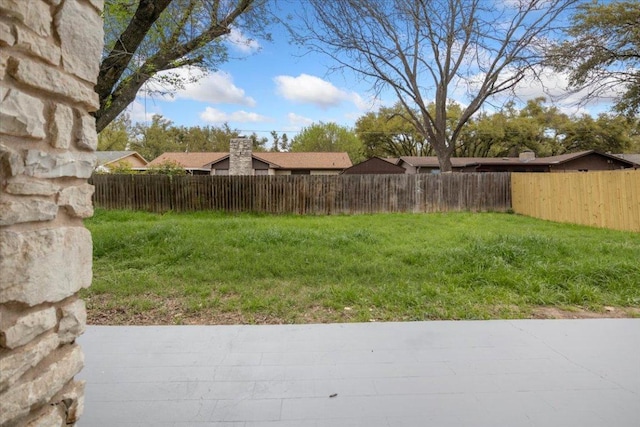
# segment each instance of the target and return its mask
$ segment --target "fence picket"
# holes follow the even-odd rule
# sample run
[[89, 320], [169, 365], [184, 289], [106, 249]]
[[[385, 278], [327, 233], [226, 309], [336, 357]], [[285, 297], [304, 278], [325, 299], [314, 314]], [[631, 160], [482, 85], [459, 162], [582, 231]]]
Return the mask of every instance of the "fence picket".
[[234, 212], [291, 213], [298, 214], [348, 214], [390, 212], [430, 212], [456, 210], [489, 211], [505, 211], [511, 208], [511, 182], [509, 173], [458, 174], [422, 175], [260, 176], [176, 176], [154, 175], [94, 175], [90, 181], [95, 186], [94, 205], [101, 208], [142, 210], [155, 212], [178, 211], [214, 210]]

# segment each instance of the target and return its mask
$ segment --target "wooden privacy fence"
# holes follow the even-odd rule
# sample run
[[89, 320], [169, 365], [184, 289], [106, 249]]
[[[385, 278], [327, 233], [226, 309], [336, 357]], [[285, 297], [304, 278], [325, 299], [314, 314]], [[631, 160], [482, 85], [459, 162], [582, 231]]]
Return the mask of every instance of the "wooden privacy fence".
[[560, 173], [515, 173], [511, 174], [513, 210], [517, 213], [548, 220], [640, 232], [640, 169], [619, 171]]
[[246, 212], [310, 214], [343, 214], [397, 212], [490, 211], [506, 211], [512, 207], [509, 173], [457, 173], [437, 175], [361, 175], [317, 176], [177, 176], [151, 175], [94, 175], [90, 181], [95, 187], [94, 205], [101, 208], [142, 210], [155, 212], [213, 210], [233, 212]]

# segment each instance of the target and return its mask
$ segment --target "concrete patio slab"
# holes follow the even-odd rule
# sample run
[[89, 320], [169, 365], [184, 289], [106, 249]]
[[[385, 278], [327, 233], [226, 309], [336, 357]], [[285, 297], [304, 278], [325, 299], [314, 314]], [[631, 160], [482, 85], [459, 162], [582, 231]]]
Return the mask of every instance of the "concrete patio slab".
[[497, 426], [599, 426], [636, 427], [640, 425], [640, 319], [601, 319], [593, 320], [529, 320], [254, 326], [221, 326], [89, 327], [80, 341], [86, 356], [86, 365], [79, 378], [87, 381], [84, 413], [79, 426], [265, 427], [270, 426], [296, 427]]

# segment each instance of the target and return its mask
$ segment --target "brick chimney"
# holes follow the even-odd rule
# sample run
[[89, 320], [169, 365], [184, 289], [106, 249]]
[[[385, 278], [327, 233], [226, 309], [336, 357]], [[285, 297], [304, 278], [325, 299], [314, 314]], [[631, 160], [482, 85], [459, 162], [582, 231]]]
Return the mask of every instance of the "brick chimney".
[[253, 175], [252, 160], [252, 142], [250, 138], [242, 137], [231, 139], [230, 144], [229, 169], [229, 175]]

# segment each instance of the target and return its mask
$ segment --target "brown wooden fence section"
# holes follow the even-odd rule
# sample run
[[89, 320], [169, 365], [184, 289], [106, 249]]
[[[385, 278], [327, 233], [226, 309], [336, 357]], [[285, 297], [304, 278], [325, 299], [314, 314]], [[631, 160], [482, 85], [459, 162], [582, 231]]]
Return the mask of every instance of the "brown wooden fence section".
[[640, 232], [640, 170], [616, 171], [536, 174], [532, 173], [515, 173], [511, 174], [512, 186], [513, 209], [517, 213], [553, 221], [564, 222]]
[[458, 173], [437, 175], [351, 175], [329, 176], [174, 176], [152, 175], [94, 175], [90, 181], [95, 187], [94, 205], [101, 208], [143, 210], [155, 212], [211, 210], [234, 212], [248, 212], [310, 214], [349, 214], [391, 212], [494, 211], [505, 211], [511, 208], [510, 178], [508, 173]]

